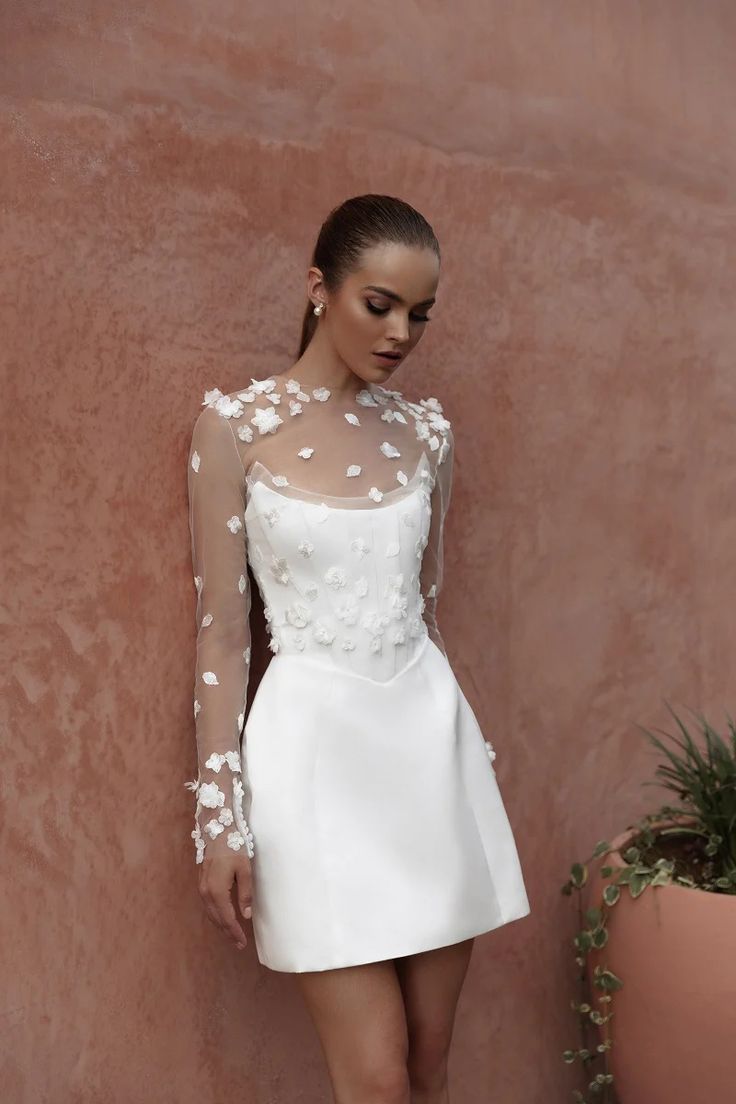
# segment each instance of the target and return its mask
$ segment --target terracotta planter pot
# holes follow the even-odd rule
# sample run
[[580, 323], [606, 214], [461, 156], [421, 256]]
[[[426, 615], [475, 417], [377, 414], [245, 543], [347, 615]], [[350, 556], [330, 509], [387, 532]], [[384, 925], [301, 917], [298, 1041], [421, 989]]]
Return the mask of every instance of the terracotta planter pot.
[[[676, 885], [646, 888], [636, 900], [624, 886], [619, 900], [608, 912], [609, 942], [604, 950], [589, 954], [590, 970], [597, 964], [608, 967], [622, 980], [624, 987], [613, 994], [613, 1017], [608, 1026], [613, 1040], [609, 1063], [620, 1104], [689, 1104], [736, 1100], [736, 896], [708, 892]], [[632, 828], [611, 840], [613, 852], [592, 864], [585, 907], [600, 904], [604, 882], [598, 872], [602, 865], [626, 866], [621, 856], [637, 833]]]

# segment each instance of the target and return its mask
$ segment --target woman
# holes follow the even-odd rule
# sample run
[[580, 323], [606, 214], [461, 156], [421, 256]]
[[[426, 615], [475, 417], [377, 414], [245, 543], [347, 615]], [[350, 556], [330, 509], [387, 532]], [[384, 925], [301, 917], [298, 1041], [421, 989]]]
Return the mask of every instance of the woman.
[[[436, 397], [412, 402], [387, 384], [423, 335], [439, 281], [440, 250], [432, 228], [416, 210], [392, 196], [366, 195], [350, 199], [332, 212], [320, 230], [307, 280], [308, 300], [298, 361], [287, 370], [228, 395], [209, 390], [193, 431], [188, 472], [198, 634], [194, 706], [199, 768], [194, 832], [200, 889], [209, 917], [242, 948], [248, 942], [230, 895], [234, 883], [242, 916], [252, 921], [259, 962], [274, 970], [294, 973], [319, 1033], [337, 1101], [447, 1101], [446, 1064], [457, 1001], [475, 937], [530, 912], [515, 845], [493, 770], [494, 750], [484, 738], [449, 664], [434, 613], [442, 578], [442, 531], [450, 494], [455, 439]], [[262, 595], [272, 658], [245, 719], [250, 658], [248, 565]]]

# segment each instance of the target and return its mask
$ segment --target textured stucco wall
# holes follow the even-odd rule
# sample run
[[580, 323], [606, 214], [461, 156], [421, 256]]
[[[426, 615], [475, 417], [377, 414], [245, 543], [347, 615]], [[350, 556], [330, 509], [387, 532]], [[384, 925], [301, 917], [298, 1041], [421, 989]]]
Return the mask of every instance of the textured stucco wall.
[[445, 252], [436, 321], [396, 382], [410, 394], [438, 394], [457, 432], [457, 464], [441, 622], [455, 671], [498, 752], [495, 764], [524, 865], [533, 915], [478, 940], [458, 1012], [451, 1068], [454, 1103], [548, 1104], [566, 1099], [573, 1077], [559, 1053], [574, 1042], [571, 904], [558, 893], [570, 863], [643, 811], [659, 795], [639, 788], [653, 761], [635, 724], [668, 724], [662, 698], [721, 714], [733, 706], [736, 447], [734, 443], [734, 222], [736, 10], [728, 2], [469, 2], [242, 4], [218, 0], [73, 3], [7, 3], [0, 9], [3, 400], [6, 493], [7, 681], [11, 723], [4, 750], [3, 1049], [3, 1098], [10, 1104], [187, 1104], [324, 1102], [328, 1095], [322, 1055], [290, 978], [260, 968], [252, 944], [239, 956], [206, 919], [197, 894], [191, 830], [193, 614], [184, 475], [189, 435], [205, 387], [233, 388], [294, 361], [310, 245], [326, 211], [349, 194], [385, 190], [414, 202], [434, 224]]

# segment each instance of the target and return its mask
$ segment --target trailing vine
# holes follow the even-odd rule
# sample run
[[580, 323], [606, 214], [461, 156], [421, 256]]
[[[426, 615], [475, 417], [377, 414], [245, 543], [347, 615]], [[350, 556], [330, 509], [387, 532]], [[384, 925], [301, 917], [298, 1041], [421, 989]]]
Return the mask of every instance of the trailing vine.
[[[621, 855], [626, 866], [602, 865], [599, 872], [603, 885], [600, 903], [583, 910], [582, 891], [588, 882], [590, 864], [612, 852], [611, 844], [600, 840], [584, 863], [574, 863], [560, 892], [568, 896], [578, 891], [578, 931], [573, 939], [581, 999], [571, 1001], [571, 1009], [578, 1014], [582, 1046], [564, 1051], [561, 1057], [568, 1065], [580, 1061], [588, 1079], [587, 1091], [599, 1104], [618, 1104], [610, 1057], [613, 1041], [612, 1023], [616, 993], [625, 982], [604, 964], [590, 969], [589, 954], [604, 950], [608, 942], [608, 917], [625, 890], [636, 899], [650, 886], [677, 885], [708, 892], [736, 894], [736, 727], [729, 716], [730, 739], [725, 740], [700, 716], [704, 740], [702, 751], [671, 708], [683, 737], [663, 733], [680, 751], [673, 750], [647, 729], [642, 730], [667, 760], [654, 771], [660, 785], [676, 793], [683, 803], [679, 806], [666, 804], [627, 827], [634, 830], [631, 843]], [[575, 1104], [593, 1104], [583, 1091], [573, 1090]]]

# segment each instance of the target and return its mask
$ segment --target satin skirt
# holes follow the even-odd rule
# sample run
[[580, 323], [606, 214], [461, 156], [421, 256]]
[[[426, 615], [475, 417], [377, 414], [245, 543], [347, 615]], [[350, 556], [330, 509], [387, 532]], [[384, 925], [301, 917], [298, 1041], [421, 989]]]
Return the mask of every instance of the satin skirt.
[[259, 961], [272, 970], [288, 972], [316, 971], [399, 957], [463, 941], [527, 915], [530, 909], [512, 831], [482, 732], [445, 655], [429, 636], [409, 664], [387, 683], [342, 670], [312, 655], [275, 654], [261, 680], [247, 719], [242, 747], [245, 815], [254, 837], [253, 880], [253, 933]]

